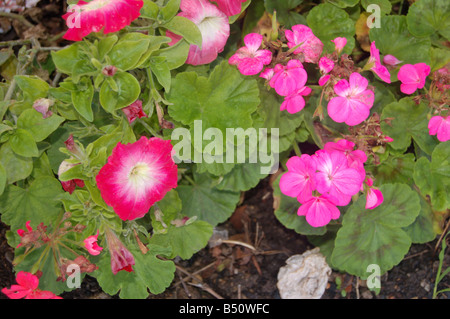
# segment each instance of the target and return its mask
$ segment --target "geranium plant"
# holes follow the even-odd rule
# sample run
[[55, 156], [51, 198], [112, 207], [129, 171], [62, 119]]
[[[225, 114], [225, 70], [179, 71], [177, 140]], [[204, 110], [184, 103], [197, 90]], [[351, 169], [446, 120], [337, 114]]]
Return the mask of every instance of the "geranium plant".
[[[67, 12], [61, 17], [66, 23], [63, 46], [50, 49], [51, 79], [45, 80], [37, 75], [33, 62], [40, 47], [34, 41], [21, 47], [16, 56], [11, 48], [0, 51], [3, 82], [0, 87], [0, 212], [2, 222], [9, 225], [8, 242], [15, 250], [14, 266], [19, 284], [1, 291], [11, 298], [51, 298], [77, 288], [69, 283], [77, 276], [93, 275], [106, 293], [124, 298], [142, 298], [163, 292], [174, 279], [176, 257], [187, 259], [206, 246], [215, 226], [227, 220], [240, 202], [241, 194], [257, 185], [264, 178], [273, 175], [274, 213], [282, 225], [303, 235], [320, 248], [332, 268], [367, 279], [367, 267], [376, 263], [384, 274], [401, 261], [413, 243], [426, 243], [442, 233], [449, 207], [450, 145], [449, 89], [450, 85], [449, 21], [450, 5], [447, 0], [422, 0], [393, 7], [390, 0], [277, 1], [267, 0], [113, 0], [69, 1]], [[380, 9], [373, 17], [366, 11], [372, 2]]]

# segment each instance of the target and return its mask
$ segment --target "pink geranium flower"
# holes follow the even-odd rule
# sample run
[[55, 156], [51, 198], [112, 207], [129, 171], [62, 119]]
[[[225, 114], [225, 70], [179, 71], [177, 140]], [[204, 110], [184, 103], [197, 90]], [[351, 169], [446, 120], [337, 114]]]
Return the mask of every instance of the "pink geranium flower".
[[343, 206], [347, 205], [350, 201], [352, 195], [354, 195], [360, 191], [362, 183], [361, 175], [357, 170], [348, 166], [348, 160], [342, 152], [335, 151], [330, 153], [326, 151], [322, 150], [315, 153], [315, 159], [317, 166], [317, 172], [315, 176], [316, 180], [316, 189], [322, 194], [327, 194], [330, 199], [334, 201], [336, 205]]
[[322, 196], [313, 196], [299, 207], [297, 214], [300, 216], [305, 216], [306, 220], [311, 226], [316, 227], [321, 227], [326, 225], [332, 220], [338, 219], [340, 215], [340, 212], [336, 205], [325, 196], [321, 195]]
[[272, 68], [266, 68], [265, 70], [261, 72], [260, 77], [266, 79], [268, 81], [270, 81], [274, 74], [274, 69]]
[[63, 15], [69, 28], [62, 38], [74, 41], [81, 41], [82, 38], [93, 32], [98, 32], [102, 31], [105, 34], [116, 32], [122, 29], [140, 16], [140, 10], [143, 6], [143, 0], [95, 0], [88, 2], [80, 0], [76, 6], [69, 8], [70, 11]]
[[326, 75], [321, 76], [318, 81], [318, 83], [320, 86], [324, 86], [327, 83], [331, 76], [328, 74], [324, 74]]
[[283, 102], [280, 107], [280, 111], [287, 110], [288, 113], [293, 114], [297, 113], [303, 109], [305, 105], [305, 101], [303, 97], [308, 95], [312, 92], [311, 88], [305, 86], [285, 97], [284, 101]]
[[359, 124], [365, 120], [366, 120], [370, 113], [370, 110], [374, 102], [374, 92], [368, 89], [367, 90], [368, 81], [358, 73], [352, 73], [349, 78], [349, 81], [343, 79], [336, 83], [334, 87], [334, 91], [338, 96], [331, 99], [328, 104], [328, 114], [334, 121], [340, 123], [344, 122], [348, 125], [353, 126]]
[[177, 167], [171, 156], [172, 148], [170, 141], [166, 141], [156, 137], [148, 138], [143, 136], [137, 142], [124, 145], [120, 143], [113, 149], [112, 154], [108, 159], [107, 163], [103, 166], [96, 177], [97, 185], [103, 198], [108, 205], [112, 207], [122, 220], [132, 220], [143, 217], [154, 203], [162, 199], [168, 191], [176, 187], [178, 178]]
[[426, 79], [430, 72], [430, 67], [424, 63], [419, 63], [414, 65], [408, 64], [402, 65], [398, 73], [398, 78], [401, 82], [400, 88], [401, 92], [406, 94], [410, 94], [414, 93], [417, 89], [421, 89], [424, 87]]
[[450, 140], [450, 116], [443, 117], [441, 116], [433, 116], [430, 120], [428, 126], [430, 136], [431, 135], [437, 135], [437, 139], [441, 142], [445, 142], [449, 140]]
[[288, 41], [287, 45], [291, 49], [299, 45], [301, 45], [292, 53], [297, 54], [303, 53], [306, 63], [317, 63], [322, 52], [323, 48], [323, 44], [320, 39], [315, 36], [310, 28], [304, 25], [301, 24], [292, 26], [291, 30], [286, 30], [285, 33], [286, 38]]
[[122, 108], [122, 110], [126, 116], [130, 124], [138, 118], [147, 117], [146, 113], [143, 111], [142, 106], [142, 102], [141, 100], [137, 100], [125, 108]]
[[313, 158], [310, 155], [304, 154], [301, 157], [295, 156], [289, 159], [286, 164], [288, 171], [281, 178], [279, 183], [281, 192], [287, 196], [296, 197], [299, 202], [305, 202], [311, 198], [313, 190], [315, 190], [315, 180], [316, 164]]
[[331, 76], [327, 74], [327, 73], [331, 72], [335, 65], [334, 61], [324, 56], [320, 58], [319, 63], [318, 62], [320, 72], [322, 75], [319, 80], [318, 82], [320, 86], [324, 86]]
[[84, 241], [85, 247], [91, 255], [99, 255], [103, 249], [104, 248], [100, 247], [97, 243], [99, 234], [99, 232], [97, 229], [97, 233], [98, 234], [87, 237]]
[[274, 88], [277, 93], [282, 96], [287, 96], [302, 88], [306, 84], [307, 78], [307, 73], [304, 69], [302, 63], [297, 59], [290, 59], [286, 66], [280, 65], [282, 64], [277, 64], [274, 69], [274, 74], [268, 84], [273, 88]]
[[[195, 65], [207, 64], [215, 60], [220, 52], [222, 52], [228, 39], [230, 32], [229, 20], [226, 14], [219, 10], [219, 8], [206, 0], [181, 0], [180, 7], [181, 11], [178, 15], [186, 18], [194, 22], [200, 30], [203, 39], [201, 48], [195, 45], [191, 45], [186, 63], [188, 64]], [[167, 30], [166, 35], [167, 36], [173, 39], [169, 45], [173, 45], [179, 41], [181, 37]]]
[[399, 60], [394, 56], [392, 55], [385, 55], [383, 58], [383, 63], [388, 65], [395, 66], [403, 62]]
[[379, 51], [376, 47], [375, 45], [375, 41], [374, 40], [371, 44], [370, 49], [370, 57], [367, 63], [371, 70], [380, 77], [380, 79], [387, 83], [391, 83], [390, 76], [390, 74], [387, 68], [381, 64], [380, 56]]
[[382, 193], [378, 188], [374, 187], [373, 186], [373, 180], [370, 178], [368, 178], [365, 183], [368, 186], [366, 196], [366, 203], [365, 208], [368, 209], [373, 209], [383, 203], [384, 198]]
[[347, 39], [344, 37], [338, 37], [333, 40], [331, 40], [335, 45], [335, 51], [339, 53], [337, 54], [340, 54], [347, 43]]
[[366, 174], [364, 164], [367, 160], [367, 155], [363, 151], [354, 149], [355, 145], [353, 142], [343, 139], [338, 140], [340, 141], [334, 142], [327, 142], [324, 146], [324, 150], [330, 153], [336, 151], [342, 152], [346, 157], [348, 166], [357, 170], [361, 176], [361, 180], [364, 180]]
[[212, 0], [212, 1], [217, 3], [220, 10], [226, 14], [227, 16], [231, 16], [239, 14], [241, 11], [242, 2], [243, 3], [247, 0]]
[[39, 278], [35, 275], [31, 273], [23, 271], [19, 271], [16, 276], [16, 280], [17, 284], [13, 285], [9, 288], [4, 288], [0, 291], [5, 294], [8, 298], [13, 299], [21, 299], [25, 297], [25, 299], [62, 299], [62, 298], [49, 291], [43, 291], [38, 288], [39, 282]]
[[114, 232], [110, 229], [106, 227], [106, 233], [105, 231], [108, 246], [108, 250], [111, 256], [111, 269], [113, 274], [116, 275], [120, 271], [124, 270], [128, 272], [132, 272], [133, 270], [132, 266], [135, 265], [135, 260], [133, 255], [127, 248], [120, 240]]
[[228, 62], [233, 65], [237, 65], [240, 72], [244, 75], [254, 75], [259, 73], [263, 69], [264, 65], [270, 64], [272, 57], [272, 52], [268, 50], [258, 50], [262, 43], [263, 37], [261, 34], [254, 33], [250, 33], [244, 37], [245, 46], [238, 49], [236, 53], [231, 56]]

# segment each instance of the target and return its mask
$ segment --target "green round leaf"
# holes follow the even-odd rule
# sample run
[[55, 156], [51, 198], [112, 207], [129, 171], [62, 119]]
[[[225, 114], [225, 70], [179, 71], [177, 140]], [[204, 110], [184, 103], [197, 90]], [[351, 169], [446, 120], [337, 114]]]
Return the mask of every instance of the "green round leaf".
[[413, 3], [409, 8], [407, 16], [408, 28], [411, 33], [416, 36], [421, 37], [429, 36], [435, 33], [439, 33], [448, 40], [450, 40], [450, 2], [447, 0], [421, 0]]
[[79, 114], [83, 117], [90, 122], [92, 122], [94, 118], [92, 108], [92, 102], [94, 94], [94, 88], [92, 84], [91, 79], [87, 77], [83, 77], [80, 81], [75, 90], [71, 92], [72, 103]]
[[401, 184], [386, 184], [379, 187], [384, 197], [383, 204], [371, 210], [365, 210], [366, 198], [362, 196], [350, 206], [343, 219], [341, 229], [338, 231], [332, 256], [332, 262], [335, 267], [350, 274], [358, 276], [364, 279], [368, 277], [367, 266], [374, 264], [379, 266], [381, 274], [383, 274], [401, 261], [410, 248], [411, 240], [407, 233], [402, 229], [414, 222], [421, 209], [419, 195], [407, 185]]
[[39, 153], [37, 146], [32, 134], [26, 130], [18, 128], [14, 132], [10, 137], [9, 141], [11, 148], [17, 155], [25, 157], [38, 157]]
[[139, 96], [141, 90], [140, 85], [137, 79], [132, 75], [126, 72], [117, 72], [112, 79], [116, 83], [117, 87], [117, 92], [112, 90], [108, 82], [104, 81], [101, 87], [99, 96], [101, 105], [107, 112], [112, 113], [116, 110], [120, 109], [129, 105], [135, 101]]
[[6, 170], [7, 176], [7, 183], [11, 184], [17, 181], [27, 178], [31, 173], [33, 169], [33, 162], [31, 158], [27, 157], [23, 157], [15, 153], [12, 149], [9, 142], [7, 142], [1, 146], [0, 151], [0, 162]]
[[38, 142], [42, 141], [48, 137], [52, 133], [64, 122], [64, 118], [54, 114], [48, 118], [44, 119], [40, 113], [33, 109], [28, 109], [23, 112], [19, 117], [17, 121], [17, 127], [24, 129], [31, 133], [35, 141]]

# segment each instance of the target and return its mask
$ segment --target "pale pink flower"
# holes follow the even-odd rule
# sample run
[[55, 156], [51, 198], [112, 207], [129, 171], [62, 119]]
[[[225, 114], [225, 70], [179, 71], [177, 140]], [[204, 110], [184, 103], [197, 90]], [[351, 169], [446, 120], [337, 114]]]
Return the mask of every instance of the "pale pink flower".
[[[193, 65], [197, 65], [208, 64], [215, 60], [220, 52], [222, 52], [228, 39], [230, 33], [230, 29], [228, 17], [226, 14], [219, 10], [219, 8], [207, 0], [181, 0], [180, 7], [181, 11], [178, 15], [186, 18], [194, 22], [199, 29], [202, 35], [202, 44], [201, 48], [195, 45], [191, 45], [186, 63]], [[181, 37], [167, 30], [166, 35], [174, 40], [168, 45], [173, 45], [181, 39]]]
[[316, 151], [315, 158], [317, 167], [316, 180], [316, 189], [323, 195], [327, 194], [328, 196], [336, 205], [343, 206], [347, 205], [350, 201], [352, 196], [359, 192], [363, 181], [359, 172], [354, 168], [350, 168], [348, 165], [348, 160], [342, 152], [336, 151], [330, 153], [324, 150]]
[[365, 208], [368, 209], [373, 209], [383, 203], [384, 198], [382, 193], [378, 188], [374, 187], [373, 186], [373, 180], [370, 178], [368, 178], [365, 183], [368, 186], [366, 196], [366, 203]]
[[297, 113], [303, 109], [305, 105], [305, 101], [303, 97], [308, 95], [312, 92], [311, 88], [305, 86], [285, 97], [283, 102], [280, 107], [280, 111], [287, 110], [288, 113], [293, 114]]
[[210, 0], [217, 3], [220, 10], [226, 14], [228, 16], [233, 16], [239, 14], [241, 11], [242, 2], [243, 3], [247, 0]]
[[315, 181], [316, 163], [310, 155], [302, 154], [300, 157], [296, 156], [290, 158], [286, 164], [288, 171], [284, 174], [282, 176], [279, 183], [281, 192], [287, 196], [296, 197], [299, 202], [306, 202], [312, 195], [313, 190], [315, 190]]
[[376, 47], [375, 45], [375, 41], [374, 40], [371, 44], [370, 49], [370, 57], [367, 64], [369, 65], [370, 69], [371, 70], [380, 77], [380, 79], [387, 83], [391, 83], [389, 70], [384, 66], [381, 63], [379, 51]]
[[268, 50], [259, 50], [262, 43], [263, 37], [261, 34], [253, 33], [245, 35], [244, 40], [245, 46], [238, 49], [236, 53], [231, 56], [228, 62], [233, 65], [237, 65], [240, 72], [244, 75], [254, 75], [259, 73], [264, 67], [264, 65], [270, 64], [272, 57], [272, 52]]
[[293, 53], [298, 54], [303, 53], [306, 63], [317, 63], [322, 52], [323, 48], [323, 44], [320, 39], [315, 36], [310, 28], [304, 25], [299, 24], [292, 26], [292, 30], [286, 30], [285, 35], [288, 42], [287, 44], [290, 49], [300, 45]]
[[45, 119], [53, 115], [53, 113], [49, 108], [54, 104], [53, 100], [51, 100], [44, 98], [40, 98], [34, 102], [32, 107], [38, 112], [41, 113], [43, 118]]
[[99, 234], [99, 230], [97, 230], [97, 234], [96, 235], [92, 235], [88, 237], [84, 240], [85, 247], [91, 255], [99, 255], [103, 249], [103, 248], [98, 245], [97, 243]]
[[260, 77], [266, 79], [268, 81], [270, 81], [274, 74], [274, 69], [272, 68], [266, 68], [265, 70], [261, 72]]
[[430, 120], [428, 126], [430, 136], [431, 135], [437, 135], [437, 139], [441, 142], [445, 142], [449, 140], [450, 140], [450, 116], [443, 117], [441, 116], [433, 116]]
[[331, 40], [335, 45], [335, 51], [339, 53], [340, 54], [347, 43], [347, 39], [344, 37], [338, 37], [333, 40]]
[[143, 110], [142, 106], [142, 102], [141, 100], [137, 100], [125, 108], [122, 108], [122, 110], [126, 116], [128, 121], [130, 124], [138, 118], [147, 117], [146, 113]]
[[124, 270], [128, 272], [132, 272], [133, 270], [132, 266], [135, 265], [135, 260], [133, 255], [127, 248], [120, 240], [114, 232], [110, 229], [106, 227], [105, 235], [106, 233], [106, 238], [108, 246], [108, 250], [111, 256], [111, 269], [113, 274], [116, 275], [120, 271]]
[[294, 59], [290, 59], [286, 66], [280, 65], [282, 64], [277, 64], [274, 69], [274, 74], [270, 80], [269, 85], [274, 88], [277, 93], [282, 96], [287, 96], [300, 89], [306, 84], [307, 78], [307, 73], [303, 67], [302, 63], [298, 60]]
[[355, 72], [350, 75], [349, 81], [343, 79], [336, 83], [334, 87], [334, 91], [338, 96], [331, 99], [328, 104], [328, 114], [334, 121], [340, 123], [345, 122], [347, 125], [352, 126], [359, 124], [368, 118], [370, 114], [370, 110], [374, 102], [374, 92], [366, 88], [368, 85], [368, 80], [363, 77], [358, 73]]
[[299, 207], [297, 214], [300, 216], [305, 216], [306, 220], [311, 226], [316, 227], [321, 227], [326, 225], [332, 220], [338, 219], [340, 215], [340, 211], [339, 210], [334, 203], [325, 196], [321, 195], [322, 196], [313, 196]]
[[430, 72], [430, 67], [424, 63], [418, 63], [413, 65], [409, 64], [406, 64], [401, 67], [398, 73], [398, 78], [401, 82], [400, 88], [401, 92], [406, 94], [410, 94], [414, 93], [417, 89], [421, 89], [424, 87], [426, 79]]
[[385, 55], [383, 58], [383, 63], [388, 65], [395, 66], [403, 62], [403, 61], [398, 60], [395, 56], [391, 55]]
[[154, 137], [150, 138], [142, 136], [137, 142], [124, 145], [120, 143], [113, 149], [112, 154], [108, 159], [107, 163], [102, 167], [96, 177], [97, 185], [103, 198], [108, 205], [111, 206], [122, 220], [132, 220], [143, 217], [154, 203], [162, 199], [168, 191], [176, 187], [178, 178], [177, 167], [172, 158], [171, 153], [173, 149], [170, 141]]
[[69, 29], [63, 36], [64, 39], [81, 42], [82, 38], [93, 32], [98, 32], [102, 31], [105, 34], [116, 32], [122, 29], [140, 16], [140, 10], [144, 4], [143, 0], [95, 0], [88, 2], [80, 0], [75, 7], [69, 7], [69, 11], [63, 17]]
[[16, 276], [16, 280], [17, 284], [13, 285], [9, 288], [4, 288], [0, 291], [3, 293], [10, 299], [21, 299], [25, 297], [25, 299], [62, 299], [62, 298], [49, 291], [43, 291], [38, 288], [39, 282], [39, 278], [35, 275], [31, 273], [23, 271], [19, 271]]

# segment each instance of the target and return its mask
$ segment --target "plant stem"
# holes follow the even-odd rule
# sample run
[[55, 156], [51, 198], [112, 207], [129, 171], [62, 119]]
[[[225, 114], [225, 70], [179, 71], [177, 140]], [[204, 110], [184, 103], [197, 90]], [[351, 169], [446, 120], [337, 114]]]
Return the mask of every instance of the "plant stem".
[[302, 153], [299, 147], [297, 142], [296, 141], [295, 139], [293, 143], [292, 142], [294, 150], [296, 155], [299, 157], [303, 154]]
[[7, 18], [19, 20], [22, 23], [29, 28], [31, 28], [35, 26], [27, 20], [26, 21], [25, 17], [19, 14], [12, 13], [6, 12], [0, 12], [0, 17], [5, 17]]
[[185, 180], [187, 180], [194, 186], [196, 185], [195, 181], [188, 175], [184, 175], [183, 177], [187, 179]]
[[138, 122], [143, 125], [146, 130], [150, 132], [153, 136], [161, 138], [163, 137], [159, 134], [144, 121], [142, 119], [138, 119]]

